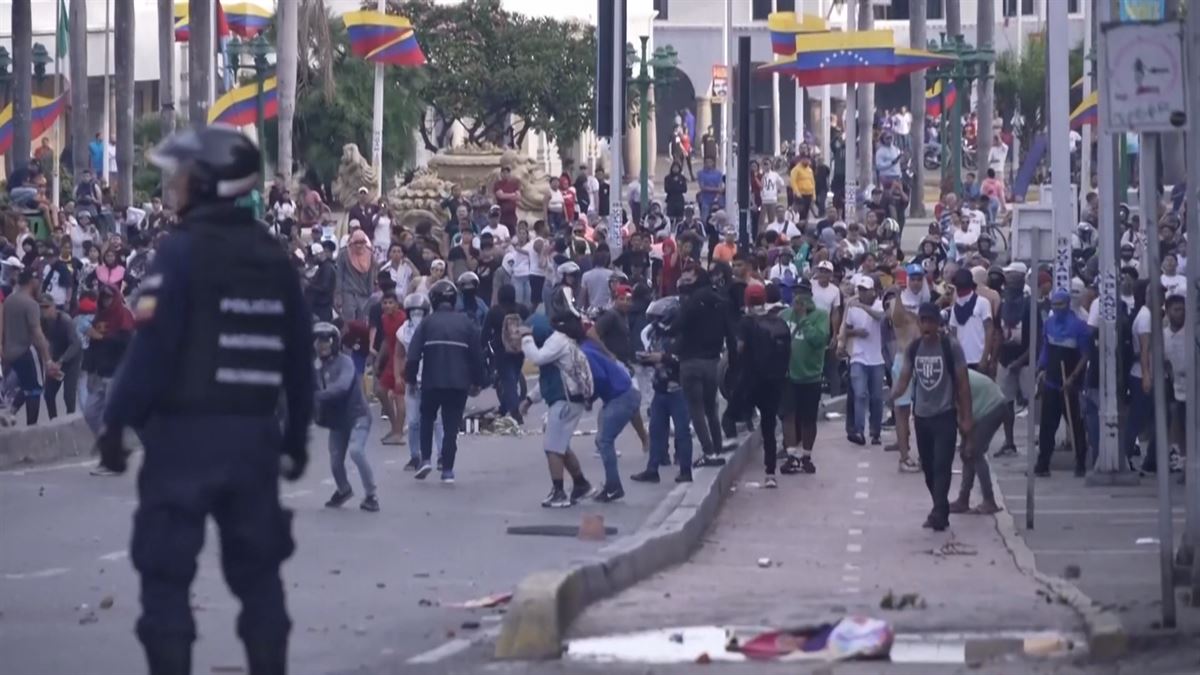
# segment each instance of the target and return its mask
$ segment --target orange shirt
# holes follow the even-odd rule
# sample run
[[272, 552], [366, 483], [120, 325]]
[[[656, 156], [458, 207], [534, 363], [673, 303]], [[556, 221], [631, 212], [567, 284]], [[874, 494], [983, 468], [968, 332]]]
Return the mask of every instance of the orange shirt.
[[737, 244], [729, 244], [722, 241], [713, 248], [713, 259], [722, 262], [730, 263], [737, 254]]

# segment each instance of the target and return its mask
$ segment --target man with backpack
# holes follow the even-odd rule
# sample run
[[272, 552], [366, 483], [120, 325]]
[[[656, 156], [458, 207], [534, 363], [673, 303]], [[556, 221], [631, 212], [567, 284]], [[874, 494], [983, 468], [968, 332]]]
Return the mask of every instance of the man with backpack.
[[917, 311], [921, 337], [909, 345], [900, 377], [892, 389], [892, 402], [907, 390], [912, 379], [917, 378], [912, 394], [915, 433], [920, 462], [934, 506], [922, 526], [943, 532], [949, 525], [949, 495], [956, 444], [956, 429], [969, 439], [973, 429], [972, 402], [965, 358], [957, 341], [942, 332], [941, 310], [934, 303], [923, 303]]
[[485, 347], [491, 349], [491, 361], [495, 370], [500, 415], [509, 415], [519, 424], [523, 424], [523, 417], [519, 409], [522, 372], [524, 358], [520, 343], [520, 329], [530, 314], [529, 308], [517, 302], [515, 286], [504, 284], [498, 290], [498, 302], [489, 309], [483, 324], [482, 341]]
[[783, 306], [780, 302], [778, 285], [771, 284], [765, 287], [757, 285], [747, 287], [745, 298], [747, 313], [738, 326], [737, 347], [742, 368], [738, 394], [734, 398], [738, 404], [755, 408], [760, 412], [765, 472], [764, 488], [777, 488], [775, 475], [777, 456], [775, 429], [783, 387], [786, 383], [791, 353], [792, 340], [791, 329], [780, 316]]

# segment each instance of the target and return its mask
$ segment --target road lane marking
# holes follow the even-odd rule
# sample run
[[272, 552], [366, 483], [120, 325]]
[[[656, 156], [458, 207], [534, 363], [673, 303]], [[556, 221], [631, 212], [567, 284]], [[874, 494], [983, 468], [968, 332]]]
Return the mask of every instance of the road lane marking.
[[843, 569], [847, 571], [858, 571], [862, 568], [852, 563], [844, 563]]
[[23, 476], [29, 474], [41, 473], [57, 471], [68, 469], [95, 466], [97, 460], [93, 459], [82, 461], [72, 462], [39, 467], [26, 468], [6, 471], [0, 471], [0, 476]]
[[430, 664], [444, 660], [462, 652], [469, 648], [474, 644], [496, 639], [500, 632], [500, 625], [496, 625], [477, 632], [472, 639], [462, 638], [456, 638], [432, 649], [407, 659], [406, 664]]
[[7, 580], [19, 580], [48, 578], [62, 575], [71, 571], [67, 568], [50, 568], [24, 573], [6, 573], [3, 577]]
[[857, 468], [862, 469], [864, 469], [869, 468], [870, 464], [869, 462], [858, 462], [857, 464]]
[[856, 478], [856, 482], [862, 484], [869, 483], [870, 481], [869, 477], [864, 476], [860, 476]]
[[846, 551], [850, 553], [860, 553], [862, 550], [862, 544], [851, 544], [847, 544]]
[[[1039, 516], [1048, 515], [1123, 515], [1146, 514], [1156, 514], [1160, 512], [1158, 508], [1112, 509], [1038, 509], [1034, 512]], [[1027, 511], [1022, 507], [1009, 509], [1012, 514], [1023, 514]], [[1185, 514], [1186, 508], [1182, 507], [1173, 507], [1172, 512], [1176, 514]]]
[[864, 491], [860, 491], [855, 493], [854, 498], [857, 499], [864, 500], [869, 498], [869, 493]]
[[864, 510], [852, 510], [851, 513], [855, 516], [865, 516], [866, 514]]
[[847, 594], [856, 594], [860, 592], [860, 588], [856, 587], [848, 587], [841, 589], [840, 593]]
[[845, 575], [841, 577], [843, 582], [852, 583], [856, 583], [860, 581], [860, 577], [855, 575]]
[[1152, 547], [1145, 546], [1135, 549], [1054, 549], [1034, 550], [1034, 555], [1077, 555], [1081, 556], [1096, 555], [1157, 555], [1159, 551], [1156, 545]]
[[288, 492], [281, 495], [281, 498], [286, 499], [291, 499], [296, 498], [307, 495], [312, 493], [312, 490], [303, 489]]
[[855, 528], [848, 529], [848, 534], [851, 536], [862, 536], [863, 530]]
[[98, 559], [105, 561], [117, 561], [128, 557], [128, 550], [120, 550], [98, 556]]

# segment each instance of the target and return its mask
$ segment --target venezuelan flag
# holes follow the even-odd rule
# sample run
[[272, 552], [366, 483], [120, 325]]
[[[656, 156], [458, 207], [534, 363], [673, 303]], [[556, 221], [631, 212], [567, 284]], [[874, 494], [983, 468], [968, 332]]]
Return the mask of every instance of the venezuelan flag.
[[1073, 129], [1077, 129], [1085, 125], [1089, 125], [1096, 126], [1098, 119], [1098, 91], [1093, 91], [1090, 95], [1083, 100], [1070, 115], [1069, 120], [1069, 128]]
[[944, 110], [949, 110], [954, 106], [957, 96], [956, 85], [951, 81], [937, 80], [931, 88], [926, 90], [926, 114], [931, 117], [940, 116]]
[[[208, 124], [220, 123], [238, 127], [254, 124], [256, 120], [256, 99], [258, 87], [256, 82], [251, 82], [230, 90], [217, 99], [209, 111]], [[278, 114], [277, 78], [272, 75], [263, 80], [263, 120], [271, 119]]]
[[[63, 92], [58, 98], [53, 99], [36, 96], [32, 96], [31, 127], [31, 138], [35, 139], [48, 131], [66, 108], [67, 100], [67, 93]], [[0, 112], [0, 155], [6, 155], [11, 148], [13, 140], [13, 106], [10, 102]]]
[[270, 11], [260, 5], [250, 2], [232, 3], [224, 12], [231, 32], [243, 38], [252, 38], [266, 30], [272, 24], [272, 15]]
[[892, 83], [902, 76], [952, 61], [954, 56], [945, 56], [922, 50], [894, 47], [892, 30], [877, 30], [846, 33], [835, 32], [801, 35], [796, 38], [797, 53], [792, 57], [759, 67], [759, 71], [776, 72], [794, 77], [800, 86], [814, 86], [843, 83]]
[[793, 12], [776, 12], [768, 15], [768, 29], [770, 33], [773, 53], [780, 56], [792, 56], [797, 52], [796, 36], [803, 33], [824, 32], [829, 30], [825, 21], [819, 16], [803, 14], [798, 16]]
[[[175, 3], [174, 8], [175, 26], [175, 42], [187, 42], [190, 38], [189, 15], [190, 11], [188, 2], [184, 1]], [[230, 26], [228, 22], [220, 0], [215, 1], [218, 37], [225, 38], [230, 35]]]
[[426, 64], [426, 59], [415, 37], [415, 31], [407, 18], [374, 11], [364, 10], [344, 13], [343, 18], [347, 30], [352, 52], [357, 56], [371, 62], [402, 66], [416, 66]]

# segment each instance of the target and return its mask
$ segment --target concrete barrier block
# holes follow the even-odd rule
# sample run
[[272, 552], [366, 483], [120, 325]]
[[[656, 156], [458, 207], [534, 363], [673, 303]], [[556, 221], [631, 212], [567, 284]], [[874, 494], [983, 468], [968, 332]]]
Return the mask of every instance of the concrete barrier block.
[[24, 464], [47, 463], [75, 457], [87, 456], [94, 444], [94, 436], [81, 415], [71, 414], [28, 427], [12, 427], [0, 431], [0, 468], [8, 468]]

